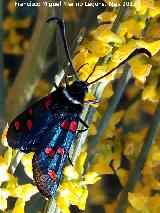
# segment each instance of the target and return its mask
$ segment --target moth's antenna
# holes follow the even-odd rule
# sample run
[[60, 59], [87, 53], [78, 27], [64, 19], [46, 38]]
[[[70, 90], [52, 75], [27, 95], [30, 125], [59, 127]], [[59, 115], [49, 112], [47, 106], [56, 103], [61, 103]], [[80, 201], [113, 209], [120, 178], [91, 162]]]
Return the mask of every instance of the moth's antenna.
[[85, 83], [86, 83], [95, 71], [96, 67], [96, 65], [95, 65], [92, 71], [84, 82]]
[[147, 49], [143, 48], [138, 48], [140, 49], [135, 49], [129, 56], [116, 67], [111, 70], [106, 74], [91, 82], [86, 84], [87, 86], [92, 84], [107, 76], [116, 70], [124, 65], [131, 59], [137, 55], [144, 53], [145, 54], [149, 57], [151, 57], [151, 54]]
[[81, 65], [76, 72], [77, 74], [85, 65], [89, 65], [89, 63], [84, 63], [86, 64]]
[[65, 33], [65, 28], [64, 21], [61, 19], [54, 17], [55, 18], [51, 18], [47, 20], [47, 23], [56, 22], [57, 22], [57, 25], [58, 23], [60, 29], [63, 42], [65, 51], [66, 53], [66, 55], [72, 69], [73, 74], [78, 82], [79, 80], [79, 79], [73, 66], [71, 58], [68, 47]]

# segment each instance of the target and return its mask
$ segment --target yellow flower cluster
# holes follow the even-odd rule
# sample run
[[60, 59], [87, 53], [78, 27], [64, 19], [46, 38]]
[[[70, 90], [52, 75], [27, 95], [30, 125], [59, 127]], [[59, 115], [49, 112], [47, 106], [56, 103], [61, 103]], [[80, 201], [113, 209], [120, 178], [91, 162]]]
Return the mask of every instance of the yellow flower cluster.
[[83, 210], [85, 209], [86, 201], [88, 194], [87, 184], [93, 184], [99, 180], [100, 178], [97, 172], [91, 171], [87, 172], [83, 177], [83, 172], [84, 168], [83, 168], [85, 160], [86, 160], [87, 153], [83, 151], [77, 159], [75, 165], [75, 167], [69, 166], [65, 167], [63, 173], [65, 176], [64, 180], [61, 185], [59, 190], [59, 194], [57, 200], [57, 204], [61, 211], [61, 212], [66, 213], [70, 213], [69, 207], [68, 209], [69, 204], [76, 205], [77, 205], [79, 209]]
[[19, 19], [15, 17], [15, 10], [16, 12], [15, 1], [13, 0], [9, 0], [7, 7], [9, 14], [8, 16], [4, 18], [3, 27], [5, 34], [5, 38], [3, 43], [3, 47], [4, 53], [20, 55], [25, 53], [29, 45], [28, 39], [27, 41], [26, 38], [20, 34], [19, 34], [17, 30], [20, 29], [26, 29], [30, 26], [31, 22], [31, 18], [29, 17], [25, 17], [24, 19], [20, 20]]
[[[38, 192], [38, 191], [37, 187], [30, 184], [19, 185], [18, 183], [18, 179], [12, 174], [8, 172], [9, 167], [12, 163], [12, 161], [11, 161], [15, 156], [16, 152], [11, 149], [12, 148], [7, 147], [6, 139], [6, 135], [8, 127], [9, 126], [7, 126], [4, 131], [2, 137], [2, 144], [6, 146], [7, 148], [6, 153], [5, 151], [4, 156], [0, 156], [0, 205], [0, 210], [5, 211], [7, 207], [7, 201], [8, 197], [14, 197], [18, 198], [13, 209], [12, 212], [16, 213], [20, 212], [24, 213], [25, 202], [29, 200], [32, 196]], [[31, 164], [32, 154], [30, 154], [30, 155], [26, 157], [25, 155], [22, 160], [22, 161], [25, 166], [25, 170], [28, 175], [32, 177], [32, 171], [28, 170], [31, 169]]]

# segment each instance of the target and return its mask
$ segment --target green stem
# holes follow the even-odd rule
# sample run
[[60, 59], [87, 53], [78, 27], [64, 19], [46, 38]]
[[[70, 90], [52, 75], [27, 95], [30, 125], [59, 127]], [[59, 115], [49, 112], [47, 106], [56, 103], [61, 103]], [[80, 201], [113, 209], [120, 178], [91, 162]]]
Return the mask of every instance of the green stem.
[[56, 213], [57, 209], [57, 207], [55, 197], [52, 197], [47, 203], [46, 207], [45, 208], [44, 213]]
[[138, 158], [132, 171], [131, 171], [128, 183], [122, 192], [117, 210], [116, 209], [116, 213], [121, 213], [125, 212], [125, 208], [127, 207], [128, 201], [128, 192], [132, 192], [136, 183], [138, 180], [141, 174], [141, 171], [144, 165], [146, 159], [150, 150], [154, 139], [160, 127], [160, 103], [159, 103], [154, 114], [153, 121], [144, 143]]
[[[119, 9], [118, 15], [117, 16], [112, 26], [112, 31], [115, 33], [117, 33], [119, 29], [119, 27], [124, 18], [128, 8], [125, 3], [129, 1], [127, 0], [122, 0], [121, 5]], [[123, 6], [124, 5], [126, 6]]]

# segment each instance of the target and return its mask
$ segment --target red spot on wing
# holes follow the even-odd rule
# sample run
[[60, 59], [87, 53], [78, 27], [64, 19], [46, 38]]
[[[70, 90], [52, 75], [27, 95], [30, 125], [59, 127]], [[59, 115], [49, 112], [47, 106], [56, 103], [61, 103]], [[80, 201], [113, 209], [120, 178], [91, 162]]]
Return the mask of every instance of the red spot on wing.
[[49, 175], [51, 179], [56, 180], [57, 176], [54, 170], [48, 170], [48, 175]]
[[55, 154], [55, 150], [50, 147], [48, 147], [45, 149], [45, 153], [50, 157], [53, 158]]
[[49, 99], [45, 100], [45, 101], [44, 105], [46, 109], [50, 109], [49, 108], [52, 104], [52, 99]]
[[57, 149], [57, 151], [60, 155], [64, 155], [64, 149], [60, 147]]
[[20, 122], [19, 121], [15, 121], [14, 125], [15, 125], [16, 130], [19, 130], [20, 128]]
[[29, 110], [29, 115], [32, 115], [33, 111], [31, 107]]
[[66, 121], [63, 121], [61, 124], [61, 126], [62, 128], [67, 130], [68, 128], [69, 130], [70, 122]]
[[70, 131], [75, 132], [76, 132], [78, 125], [79, 124], [75, 121], [72, 121], [70, 124], [69, 129]]
[[27, 123], [27, 127], [30, 131], [31, 130], [33, 122], [32, 124], [32, 120], [28, 119], [26, 125]]

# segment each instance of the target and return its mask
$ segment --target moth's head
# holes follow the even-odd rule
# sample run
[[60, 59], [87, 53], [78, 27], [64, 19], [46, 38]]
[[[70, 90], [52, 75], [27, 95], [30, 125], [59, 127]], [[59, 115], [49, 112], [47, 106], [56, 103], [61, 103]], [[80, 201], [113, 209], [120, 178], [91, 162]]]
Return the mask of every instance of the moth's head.
[[73, 83], [67, 86], [67, 88], [66, 88], [70, 96], [75, 99], [82, 103], [84, 102], [84, 99], [88, 91], [88, 89], [85, 83], [81, 81], [74, 81]]

